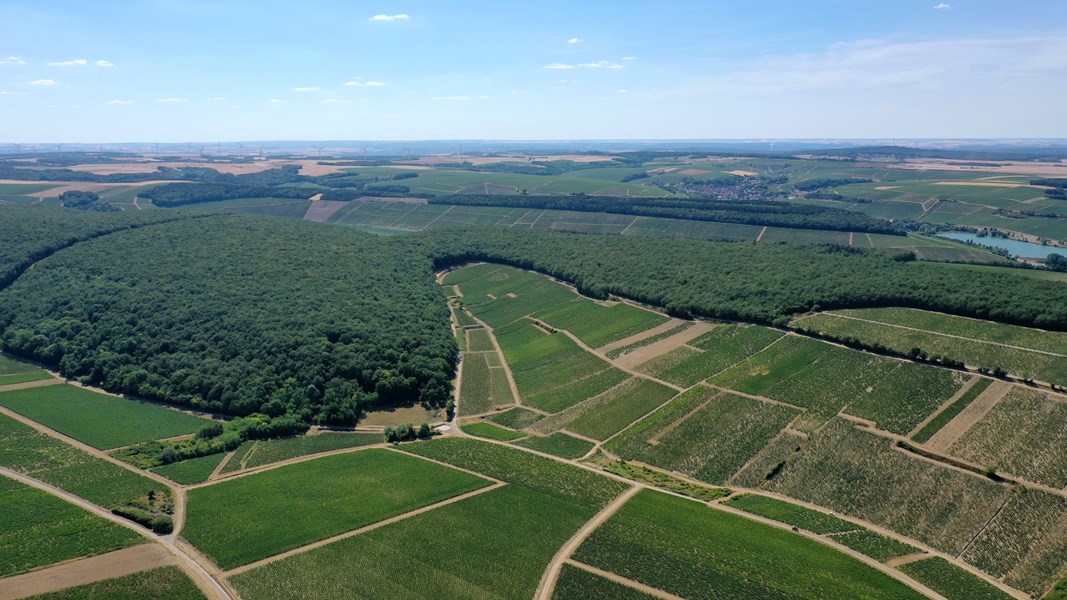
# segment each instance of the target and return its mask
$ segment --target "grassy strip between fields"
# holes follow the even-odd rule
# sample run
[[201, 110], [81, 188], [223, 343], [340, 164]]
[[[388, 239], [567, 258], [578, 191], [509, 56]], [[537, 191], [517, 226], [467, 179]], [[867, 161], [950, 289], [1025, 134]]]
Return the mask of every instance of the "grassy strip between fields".
[[369, 449], [364, 451], [335, 455], [282, 467], [192, 490], [188, 493], [188, 514], [183, 536], [227, 569], [252, 562], [489, 485], [489, 480], [386, 449]]
[[938, 431], [959, 414], [983, 392], [991, 385], [992, 380], [981, 378], [976, 382], [954, 402], [912, 436], [913, 440], [920, 443], [925, 443], [935, 435]]
[[501, 441], [509, 441], [518, 439], [526, 436], [527, 434], [521, 432], [515, 431], [487, 422], [470, 422], [461, 425], [464, 432], [474, 436]]

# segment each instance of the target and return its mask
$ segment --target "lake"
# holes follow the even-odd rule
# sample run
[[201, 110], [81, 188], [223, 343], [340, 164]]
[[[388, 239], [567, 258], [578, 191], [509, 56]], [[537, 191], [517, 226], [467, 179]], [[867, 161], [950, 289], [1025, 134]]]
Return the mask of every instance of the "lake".
[[992, 236], [980, 237], [976, 234], [964, 232], [945, 232], [936, 234], [939, 237], [978, 244], [985, 246], [1005, 249], [1014, 256], [1029, 258], [1046, 259], [1049, 254], [1056, 253], [1067, 256], [1067, 249], [1049, 246]]

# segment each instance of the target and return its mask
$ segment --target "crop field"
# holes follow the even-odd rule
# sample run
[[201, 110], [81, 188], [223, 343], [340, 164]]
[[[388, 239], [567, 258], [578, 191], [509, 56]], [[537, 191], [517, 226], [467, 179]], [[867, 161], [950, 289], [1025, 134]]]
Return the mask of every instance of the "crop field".
[[467, 350], [473, 352], [495, 351], [495, 347], [487, 331], [483, 328], [472, 328], [466, 330], [467, 338]]
[[1053, 398], [1039, 391], [1015, 386], [985, 415], [948, 448], [948, 453], [981, 465], [994, 466], [999, 470], [1059, 489], [1067, 487], [1067, 456], [1064, 451], [1067, 446], [1067, 403], [1063, 399]]
[[809, 410], [797, 428], [810, 432], [816, 426], [843, 409], [851, 415], [876, 421], [880, 428], [903, 435], [909, 432], [957, 391], [962, 385], [962, 379], [947, 370], [895, 360], [790, 336], [770, 348], [711, 379], [711, 383], [750, 394], [764, 395]]
[[740, 510], [772, 519], [796, 527], [820, 534], [844, 533], [859, 530], [860, 526], [828, 514], [770, 497], [753, 494], [746, 494], [730, 498], [726, 501], [727, 505]]
[[[385, 449], [371, 449], [359, 452], [332, 456], [287, 466], [192, 490], [188, 494], [188, 517], [182, 535], [211, 557], [223, 568], [230, 568], [251, 562], [467, 492], [487, 485], [489, 481], [455, 470]], [[224, 523], [241, 525], [230, 527], [219, 527]]]
[[538, 318], [554, 327], [568, 330], [590, 347], [599, 347], [662, 324], [669, 320], [665, 316], [621, 302], [607, 306], [585, 298], [578, 298], [572, 301], [537, 314]]
[[677, 393], [672, 389], [652, 381], [636, 377], [632, 377], [601, 394], [543, 420], [534, 426], [535, 430], [547, 433], [563, 428], [584, 436], [599, 440], [605, 440], [625, 428], [631, 423], [664, 403]]
[[523, 429], [533, 424], [542, 418], [541, 414], [520, 407], [516, 407], [484, 417], [488, 420], [503, 426], [514, 429]]
[[510, 404], [515, 401], [504, 368], [489, 363], [500, 363], [496, 353], [466, 353], [463, 357], [463, 371], [460, 388], [460, 412], [465, 416], [487, 413], [495, 407]]
[[829, 535], [830, 538], [852, 549], [877, 560], [883, 560], [920, 551], [912, 545], [897, 540], [865, 529], [855, 531]]
[[1031, 593], [1039, 593], [1063, 576], [1067, 563], [1067, 501], [1061, 496], [1037, 490], [1017, 490], [962, 556], [965, 561], [996, 577], [1003, 577], [1008, 584]]
[[516, 445], [569, 459], [576, 459], [588, 453], [594, 447], [591, 442], [574, 437], [562, 432], [557, 432], [547, 436], [531, 436], [516, 443]]
[[[531, 314], [574, 299], [576, 295], [573, 291], [538, 274], [496, 265], [494, 269], [477, 278], [466, 279], [459, 285], [464, 295], [461, 303], [476, 316], [496, 328]], [[462, 269], [451, 273], [444, 279], [447, 284], [457, 283], [456, 278]]]
[[151, 469], [152, 472], [163, 476], [179, 484], [188, 485], [204, 482], [227, 455], [226, 453], [218, 453], [173, 463]]
[[[423, 597], [431, 590], [434, 597], [483, 599], [532, 598], [543, 572], [556, 552], [597, 509], [521, 485], [510, 485], [355, 536], [245, 572], [230, 579], [245, 600], [280, 600], [306, 598], [307, 589], [327, 598], [360, 598], [385, 600]], [[527, 453], [511, 450], [514, 455]]]
[[[638, 367], [641, 371], [684, 387], [689, 387], [722, 371], [767, 347], [782, 337], [780, 332], [763, 327], [747, 325], [723, 325], [689, 342], [687, 346], [651, 360]], [[698, 353], [694, 348], [704, 351]]]
[[912, 439], [920, 443], [924, 443], [928, 441], [948, 423], [958, 415], [992, 384], [992, 379], [978, 378], [975, 382], [955, 401], [913, 435]]
[[461, 424], [464, 432], [474, 436], [501, 441], [509, 441], [518, 439], [526, 436], [527, 434], [509, 429], [504, 428], [489, 422], [474, 422]]
[[862, 431], [836, 418], [811, 438], [801, 451], [787, 460], [783, 468], [763, 485], [765, 489], [870, 521], [949, 553], [958, 554], [994, 515], [1010, 493], [1008, 489], [980, 476], [965, 474], [930, 462], [919, 460], [893, 448], [890, 440]]
[[548, 334], [530, 321], [519, 321], [496, 330], [496, 337], [502, 348], [524, 403], [548, 412], [557, 412], [603, 392], [627, 378], [625, 373], [611, 366], [599, 357], [585, 351], [563, 333]]
[[0, 353], [0, 386], [4, 386], [14, 384], [32, 381], [47, 379], [51, 377], [49, 373], [32, 365], [10, 359]]
[[564, 563], [552, 595], [552, 600], [653, 600], [657, 597], [623, 585], [580, 568]]
[[774, 476], [790, 457], [801, 450], [808, 439], [795, 431], [784, 430], [775, 438], [754, 455], [744, 467], [732, 476], [727, 482], [732, 485], [754, 488], [764, 484], [767, 480]]
[[756, 598], [779, 597], [823, 599], [894, 598], [918, 598], [922, 596], [881, 572], [815, 541], [725, 512], [713, 510], [702, 504], [651, 491], [643, 491], [636, 495], [583, 543], [575, 554], [575, 560], [684, 597], [693, 598]]
[[228, 473], [240, 470], [244, 468], [243, 464], [257, 443], [256, 441], [245, 441], [234, 451], [232, 456], [225, 463], [220, 473]]
[[931, 558], [905, 564], [899, 567], [900, 570], [944, 596], [949, 600], [1006, 600], [1012, 597], [976, 576], [940, 557]]
[[850, 310], [819, 314], [797, 319], [793, 324], [839, 337], [852, 337], [872, 344], [876, 342], [903, 354], [917, 347], [929, 353], [948, 356], [968, 364], [990, 369], [1001, 368], [1012, 374], [1060, 384], [1067, 384], [1067, 334], [1033, 329], [916, 310], [895, 308]]
[[326, 432], [316, 434], [257, 441], [245, 460], [245, 468], [251, 468], [317, 453], [364, 446], [373, 444], [384, 443], [384, 435], [376, 433]]
[[26, 195], [47, 190], [58, 186], [57, 184], [51, 183], [38, 184], [30, 183], [0, 183], [0, 195], [6, 196], [11, 195]]
[[712, 388], [701, 385], [693, 388], [673, 398], [661, 408], [608, 442], [605, 447], [612, 452], [624, 457], [641, 455], [651, 445], [647, 442], [666, 429], [707, 405], [722, 393]]
[[447, 438], [403, 446], [407, 451], [493, 477], [514, 485], [531, 488], [539, 492], [559, 497], [570, 502], [598, 508], [609, 502], [625, 489], [626, 485], [574, 466], [519, 450], [473, 439]]
[[77, 558], [105, 553], [142, 542], [144, 538], [127, 529], [44, 492], [7, 478], [0, 476], [0, 577], [7, 577], [49, 565]]
[[626, 478], [635, 481], [652, 485], [705, 502], [709, 502], [730, 495], [730, 490], [696, 483], [635, 463], [631, 463], [621, 459], [610, 458], [602, 452], [588, 459], [586, 463], [594, 465], [603, 470]]
[[66, 589], [60, 591], [33, 597], [33, 600], [141, 600], [154, 599], [179, 600], [203, 600], [204, 595], [181, 569], [173, 566], [145, 571], [121, 577]]
[[4, 466], [73, 493], [99, 505], [110, 508], [119, 506], [127, 502], [145, 497], [152, 490], [159, 496], [165, 496], [169, 493], [163, 485], [103, 460], [91, 456], [66, 444], [47, 436], [4, 416], [0, 416], [0, 466]]
[[669, 338], [674, 336], [686, 330], [695, 325], [694, 321], [684, 321], [679, 324], [671, 328], [647, 337], [644, 337], [632, 343], [622, 346], [615, 347], [605, 353], [606, 357], [613, 360], [625, 354], [627, 354], [644, 347]]
[[210, 421], [156, 405], [119, 398], [71, 385], [55, 385], [0, 393], [0, 404], [12, 410], [62, 433], [99, 449], [109, 449], [147, 441], [194, 433]]

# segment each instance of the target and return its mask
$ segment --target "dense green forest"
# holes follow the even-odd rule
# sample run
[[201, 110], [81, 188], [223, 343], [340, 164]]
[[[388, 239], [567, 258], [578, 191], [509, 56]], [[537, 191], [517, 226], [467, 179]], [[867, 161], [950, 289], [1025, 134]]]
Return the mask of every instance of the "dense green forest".
[[574, 283], [582, 291], [598, 298], [611, 293], [663, 307], [675, 315], [693, 315], [785, 325], [788, 316], [810, 310], [886, 306], [912, 307], [1050, 329], [1067, 330], [1067, 287], [1060, 282], [1035, 280], [1010, 274], [953, 271], [916, 262], [911, 252], [867, 250], [846, 247], [656, 239], [494, 228], [444, 229], [411, 236], [412, 243], [422, 244], [439, 268], [471, 261], [493, 261], [536, 270]]
[[199, 203], [241, 198], [262, 198], [267, 197], [280, 198], [307, 199], [316, 193], [316, 190], [303, 187], [239, 185], [219, 184], [189, 183], [170, 183], [147, 189], [138, 193], [139, 197], [150, 199], [157, 206], [166, 208]]
[[699, 198], [673, 199], [575, 195], [560, 196], [506, 195], [452, 195], [433, 199], [429, 203], [438, 204], [511, 207], [608, 213], [730, 223], [811, 229], [865, 232], [903, 235], [903, 230], [890, 222], [857, 212], [777, 201], [720, 201]]
[[8, 205], [0, 207], [0, 262], [0, 289], [7, 286], [33, 263], [60, 249], [83, 240], [125, 229], [138, 227], [148, 224], [186, 218], [191, 215], [182, 213], [155, 211], [140, 211], [107, 214], [57, 209], [49, 207]]
[[[74, 245], [37, 263], [0, 294], [0, 326], [6, 351], [58, 366], [62, 374], [118, 391], [234, 414], [297, 415], [306, 422], [353, 423], [359, 409], [414, 400], [442, 406], [449, 398], [456, 353], [446, 306], [433, 279], [430, 262], [415, 245], [394, 244], [366, 234], [290, 220], [240, 216], [210, 216], [119, 232]], [[52, 225], [63, 230], [63, 217], [72, 213], [81, 220], [94, 215], [56, 209], [10, 212], [4, 209], [4, 222], [41, 236]]]

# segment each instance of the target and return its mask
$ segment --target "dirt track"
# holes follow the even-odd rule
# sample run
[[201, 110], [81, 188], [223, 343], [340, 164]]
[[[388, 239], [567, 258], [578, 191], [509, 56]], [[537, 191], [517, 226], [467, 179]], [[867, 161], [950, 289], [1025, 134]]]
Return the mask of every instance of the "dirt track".
[[160, 544], [149, 543], [139, 545], [92, 557], [74, 561], [5, 579], [0, 580], [0, 600], [13, 600], [43, 594], [162, 567], [177, 564], [177, 558]]

